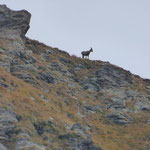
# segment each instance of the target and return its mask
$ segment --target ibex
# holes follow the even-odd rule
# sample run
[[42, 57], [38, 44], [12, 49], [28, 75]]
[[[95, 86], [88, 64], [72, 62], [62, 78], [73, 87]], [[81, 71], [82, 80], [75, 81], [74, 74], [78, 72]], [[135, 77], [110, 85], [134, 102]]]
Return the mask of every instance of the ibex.
[[87, 56], [89, 60], [89, 56], [90, 52], [94, 52], [93, 51], [92, 47], [89, 51], [83, 51], [81, 52], [82, 56], [83, 59], [85, 57], [83, 56]]

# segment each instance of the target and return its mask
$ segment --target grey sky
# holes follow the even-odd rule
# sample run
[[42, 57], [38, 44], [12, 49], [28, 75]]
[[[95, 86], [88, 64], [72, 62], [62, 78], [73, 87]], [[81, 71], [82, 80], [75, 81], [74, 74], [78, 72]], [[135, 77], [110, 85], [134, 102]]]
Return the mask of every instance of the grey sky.
[[0, 4], [6, 4], [10, 8], [16, 10], [25, 9], [29, 11], [32, 15], [31, 23], [31, 27], [28, 32], [27, 36], [33, 39], [39, 40], [39, 41], [51, 46], [59, 48], [68, 52], [72, 55], [73, 54], [79, 56], [81, 51], [90, 49], [90, 47], [93, 47], [94, 51], [89, 58], [96, 60], [108, 61], [125, 69], [129, 70], [133, 73], [145, 78], [150, 78], [150, 20], [150, 0], [0, 0]]

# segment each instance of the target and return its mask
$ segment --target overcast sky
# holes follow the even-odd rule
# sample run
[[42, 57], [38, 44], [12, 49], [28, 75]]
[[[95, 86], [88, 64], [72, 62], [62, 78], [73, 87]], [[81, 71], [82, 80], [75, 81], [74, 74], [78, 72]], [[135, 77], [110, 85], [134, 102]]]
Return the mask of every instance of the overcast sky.
[[50, 46], [55, 47], [64, 50], [73, 55], [81, 56], [80, 54], [82, 50], [89, 50], [92, 46], [94, 51], [90, 56], [90, 59], [97, 60], [108, 61], [113, 64], [117, 65], [124, 68], [124, 69], [129, 70], [133, 73], [145, 78], [150, 78], [150, 0], [0, 0], [0, 4], [6, 4], [10, 8], [16, 10], [27, 9], [32, 15], [31, 26], [27, 34], [29, 38], [38, 40]]

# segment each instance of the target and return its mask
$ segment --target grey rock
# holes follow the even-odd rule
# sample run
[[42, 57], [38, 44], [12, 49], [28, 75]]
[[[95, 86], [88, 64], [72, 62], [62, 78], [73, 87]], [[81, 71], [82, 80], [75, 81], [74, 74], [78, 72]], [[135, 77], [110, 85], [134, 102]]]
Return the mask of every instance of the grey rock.
[[15, 150], [22, 150], [26, 148], [33, 148], [35, 150], [46, 150], [46, 148], [45, 147], [33, 142], [26, 139], [18, 139], [15, 146]]
[[5, 83], [5, 79], [4, 78], [0, 78], [0, 87], [10, 88], [8, 87], [10, 86]]
[[104, 66], [95, 72], [96, 76], [103, 79], [107, 79], [106, 80], [111, 78], [111, 80], [109, 81], [113, 82], [111, 83], [116, 82], [114, 83], [120, 86], [125, 86], [133, 83], [133, 80], [130, 72], [124, 70], [118, 67], [111, 65], [106, 65]]
[[95, 146], [91, 140], [87, 139], [86, 140], [82, 140], [78, 143], [71, 143], [71, 148], [72, 146], [73, 150], [103, 150], [99, 147]]
[[130, 90], [126, 92], [127, 96], [130, 97], [134, 98], [140, 95], [139, 94], [137, 91]]
[[64, 65], [61, 65], [55, 62], [52, 62], [50, 67], [49, 65], [48, 68], [54, 71], [58, 71], [56, 72], [66, 75], [67, 71], [67, 70], [63, 68], [65, 68]]
[[28, 30], [29, 29], [29, 25], [31, 14], [25, 10], [18, 11], [14, 11], [6, 7], [8, 6], [5, 5], [0, 5], [0, 31], [4, 31], [2, 30], [8, 31], [9, 29], [14, 30], [15, 30], [21, 35], [19, 36], [24, 36]]
[[71, 61], [68, 59], [65, 58], [61, 58], [58, 60], [64, 64], [71, 64]]
[[119, 97], [113, 97], [108, 101], [110, 101], [108, 105], [107, 106], [108, 109], [113, 109], [123, 111], [123, 109], [127, 108], [126, 107], [125, 102]]
[[71, 130], [75, 131], [76, 132], [78, 136], [85, 136], [86, 138], [90, 138], [92, 137], [88, 134], [86, 132], [84, 128], [81, 124], [77, 123], [75, 124], [73, 124], [71, 128]]
[[33, 64], [21, 64], [19, 65], [11, 65], [10, 70], [11, 73], [15, 72], [19, 72], [26, 71], [36, 72], [37, 70], [34, 66]]
[[97, 105], [86, 105], [85, 108], [87, 111], [92, 112], [98, 112], [104, 108], [103, 106]]
[[0, 150], [8, 150], [4, 145], [0, 143]]
[[112, 113], [108, 115], [107, 114], [107, 118], [114, 123], [119, 124], [117, 125], [121, 125], [133, 123], [133, 119], [131, 117], [121, 113], [117, 112], [113, 113]]
[[91, 78], [87, 78], [85, 77], [81, 83], [82, 86], [83, 84], [83, 89], [86, 90], [97, 91], [97, 92], [101, 90], [103, 87], [102, 86], [102, 82], [96, 78], [95, 77]]
[[49, 60], [50, 58], [48, 54], [46, 53], [41, 53], [41, 55], [44, 61], [45, 60]]
[[54, 84], [55, 83], [55, 79], [53, 75], [49, 72], [39, 72], [40, 78], [42, 80], [45, 82], [49, 83], [53, 83]]
[[10, 63], [8, 62], [0, 61], [0, 66], [1, 66], [8, 72], [10, 72]]
[[56, 54], [56, 51], [52, 49], [48, 49], [47, 52], [49, 54]]
[[150, 111], [150, 102], [142, 101], [137, 101], [135, 105], [135, 108], [142, 111]]
[[25, 73], [19, 72], [21, 73], [17, 72], [13, 72], [15, 73], [12, 73], [12, 75], [20, 79], [21, 79], [30, 84], [37, 85], [38, 85], [38, 81], [37, 83], [36, 79], [33, 78], [31, 74], [27, 73]]
[[82, 139], [81, 136], [74, 134], [66, 134], [64, 135], [59, 135], [59, 137], [57, 137], [61, 140], [63, 140], [67, 141], [67, 143], [71, 146], [73, 150], [101, 150], [101, 148], [94, 145], [94, 144], [90, 138], [88, 139]]
[[19, 122], [18, 121], [15, 114], [14, 113], [3, 108], [0, 108], [0, 136], [8, 138], [6, 137], [9, 136], [15, 128], [16, 127], [15, 122]]
[[80, 125], [82, 124], [76, 123], [78, 124], [73, 124], [71, 128], [71, 130], [76, 130], [76, 129], [80, 130], [84, 130], [84, 128]]
[[31, 64], [36, 62], [36, 60], [33, 56], [29, 55], [25, 52], [21, 51], [16, 51], [16, 56], [18, 56], [23, 62], [27, 64]]
[[133, 81], [131, 73], [120, 69], [119, 67], [116, 67], [112, 65], [106, 65], [104, 66], [103, 66], [98, 70], [94, 72], [93, 71], [93, 76], [89, 77], [85, 77], [80, 81], [82, 81], [81, 84], [82, 85], [84, 90], [91, 89], [89, 90], [95, 91], [99, 91], [105, 89], [111, 88], [126, 87], [133, 83]]

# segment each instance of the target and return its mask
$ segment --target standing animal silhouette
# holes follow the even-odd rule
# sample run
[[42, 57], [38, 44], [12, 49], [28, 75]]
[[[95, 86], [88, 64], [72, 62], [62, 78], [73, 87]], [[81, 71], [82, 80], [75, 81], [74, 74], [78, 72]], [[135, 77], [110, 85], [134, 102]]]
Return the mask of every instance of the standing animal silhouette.
[[86, 57], [87, 55], [88, 60], [89, 58], [89, 54], [94, 51], [93, 50], [92, 48], [88, 51], [83, 51], [81, 52], [82, 56], [83, 59], [85, 55]]

